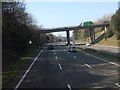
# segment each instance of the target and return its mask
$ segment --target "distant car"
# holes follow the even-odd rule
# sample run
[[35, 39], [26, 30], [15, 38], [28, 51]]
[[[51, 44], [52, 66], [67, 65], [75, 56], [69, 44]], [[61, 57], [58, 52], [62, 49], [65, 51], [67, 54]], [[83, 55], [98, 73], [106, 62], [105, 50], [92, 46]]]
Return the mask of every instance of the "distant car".
[[74, 45], [70, 45], [69, 47], [69, 51], [72, 52], [77, 52], [78, 51], [76, 46]]
[[50, 50], [54, 50], [54, 46], [52, 45], [48, 45], [48, 49]]

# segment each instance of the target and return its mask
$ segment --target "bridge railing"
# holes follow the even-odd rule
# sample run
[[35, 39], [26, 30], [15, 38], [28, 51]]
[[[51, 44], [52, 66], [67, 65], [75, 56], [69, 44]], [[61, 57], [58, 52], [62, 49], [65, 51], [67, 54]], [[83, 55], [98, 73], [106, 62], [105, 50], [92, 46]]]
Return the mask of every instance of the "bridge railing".
[[65, 27], [55, 28], [47, 29], [49, 28], [45, 29], [40, 30], [41, 33], [49, 33], [54, 32], [67, 31], [73, 30], [86, 29], [94, 28], [103, 27], [109, 27], [109, 24], [107, 23], [103, 24], [97, 24], [99, 25], [95, 24], [97, 25], [93, 24], [95, 25], [85, 26], [73, 26]]

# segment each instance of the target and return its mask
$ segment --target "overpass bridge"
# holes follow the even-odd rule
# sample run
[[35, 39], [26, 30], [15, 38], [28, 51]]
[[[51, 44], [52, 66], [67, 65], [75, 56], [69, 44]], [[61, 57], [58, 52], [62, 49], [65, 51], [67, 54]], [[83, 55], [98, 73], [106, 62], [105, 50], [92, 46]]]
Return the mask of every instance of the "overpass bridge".
[[74, 30], [78, 30], [83, 29], [81, 30], [89, 29], [89, 30], [101, 27], [104, 27], [106, 32], [107, 27], [109, 27], [109, 24], [108, 23], [104, 23], [104, 24], [93, 25], [87, 26], [74, 26], [64, 27], [58, 28], [46, 29], [48, 28], [40, 30], [40, 34], [48, 33], [57, 32], [66, 31], [67, 39], [67, 43], [69, 46], [70, 42], [70, 36], [69, 31]]

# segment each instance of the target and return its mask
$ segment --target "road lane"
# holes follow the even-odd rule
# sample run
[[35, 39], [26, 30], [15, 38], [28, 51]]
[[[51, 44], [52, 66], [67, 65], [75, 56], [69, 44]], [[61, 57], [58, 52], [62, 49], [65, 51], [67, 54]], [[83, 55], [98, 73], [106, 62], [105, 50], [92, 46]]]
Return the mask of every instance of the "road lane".
[[[108, 59], [108, 61], [106, 60], [107, 61], [103, 60], [99, 59], [101, 58], [91, 57], [88, 53], [88, 55], [84, 53], [79, 53], [81, 52], [77, 53], [69, 52], [66, 53], [70, 54], [70, 58], [65, 59], [65, 57], [63, 58], [66, 60], [71, 58], [71, 56], [75, 56], [79, 59], [75, 60], [77, 61], [76, 64], [81, 63], [79, 64], [83, 64], [87, 62], [88, 64], [88, 61], [91, 65], [96, 66], [96, 67], [92, 68], [94, 69], [88, 71], [93, 71], [91, 72], [89, 72], [93, 74], [93, 72], [98, 76], [100, 75], [101, 76], [106, 76], [105, 80], [103, 80], [100, 82], [96, 84], [91, 84], [91, 87], [109, 87], [107, 88], [111, 87], [115, 87], [114, 84], [116, 82], [118, 82], [118, 67], [115, 66], [119, 66], [112, 63], [114, 62], [110, 63]], [[63, 56], [67, 56], [65, 54]], [[97, 68], [97, 65], [99, 67]], [[117, 87], [119, 85], [118, 83]], [[69, 66], [68, 64], [67, 66]], [[75, 55], [76, 54], [78, 55]]]
[[54, 51], [50, 50], [52, 51], [48, 51], [46, 50], [42, 52], [42, 53], [34, 65], [31, 69], [29, 73], [27, 75], [23, 82], [21, 83], [20, 88], [67, 88], [66, 83], [64, 79], [64, 75], [62, 74], [60, 69], [58, 68], [58, 64], [59, 64], [57, 60], [55, 58]]
[[23, 81], [20, 86], [20, 88], [67, 88], [70, 90], [72, 90], [72, 88], [86, 88], [95, 87], [93, 88], [101, 87], [105, 88], [106, 87], [118, 87], [118, 74], [117, 67], [108, 63], [95, 58], [85, 54], [81, 52], [68, 52], [68, 48], [66, 46], [62, 45], [58, 45], [54, 44], [54, 46], [55, 50], [48, 50], [48, 48], [45, 48], [42, 53], [38, 58], [37, 60], [29, 72], [26, 77]]
[[[67, 78], [68, 83], [70, 83], [72, 87], [76, 88], [77, 86], [77, 88], [92, 87], [117, 87], [113, 84], [118, 81], [118, 67], [115, 66], [100, 60], [93, 57], [92, 57], [80, 52], [70, 52], [70, 56], [68, 52], [59, 53], [61, 52], [58, 53], [59, 57], [61, 57], [61, 62], [60, 62], [64, 68], [64, 73], [66, 74], [66, 78], [70, 77], [69, 78], [68, 80]], [[86, 70], [86, 65], [90, 67], [91, 68], [92, 65], [93, 69], [88, 69], [88, 67]], [[75, 61], [74, 63], [75, 60], [73, 59], [76, 59], [77, 57], [76, 63]], [[75, 56], [76, 58], [71, 58]], [[85, 66], [83, 65], [86, 64]], [[77, 79], [75, 78], [78, 77]], [[100, 83], [97, 83], [98, 82]]]
[[[22, 77], [15, 87], [15, 89], [13, 90], [17, 90], [24, 79], [34, 64], [40, 55], [43, 51], [43, 49], [42, 49], [34, 60], [30, 66]], [[44, 48], [45, 48], [45, 47], [44, 46]]]

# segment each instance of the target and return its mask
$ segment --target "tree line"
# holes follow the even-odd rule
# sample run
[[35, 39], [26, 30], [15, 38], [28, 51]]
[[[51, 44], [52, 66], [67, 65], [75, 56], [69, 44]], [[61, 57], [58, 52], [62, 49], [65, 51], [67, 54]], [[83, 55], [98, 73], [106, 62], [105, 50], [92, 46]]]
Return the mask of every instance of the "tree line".
[[31, 14], [26, 11], [25, 3], [21, 2], [2, 2], [2, 45], [3, 51], [7, 50], [8, 51], [23, 52], [33, 46], [38, 46], [42, 45], [41, 46], [45, 44], [46, 43], [51, 41], [50, 39], [52, 38], [50, 34], [40, 34], [39, 32], [41, 29], [41, 27], [37, 25], [36, 21], [34, 19]]
[[113, 30], [114, 35], [115, 33], [116, 39], [120, 39], [120, 6], [117, 11], [115, 13], [111, 18], [111, 23], [110, 23]]

